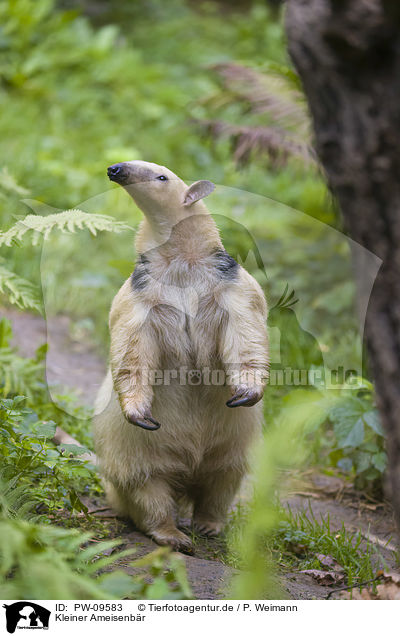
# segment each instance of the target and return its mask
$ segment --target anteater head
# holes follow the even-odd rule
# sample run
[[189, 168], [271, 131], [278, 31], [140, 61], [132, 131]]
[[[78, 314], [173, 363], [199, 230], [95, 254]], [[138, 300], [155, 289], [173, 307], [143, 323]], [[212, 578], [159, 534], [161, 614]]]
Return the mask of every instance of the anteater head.
[[132, 197], [148, 219], [153, 222], [166, 223], [176, 223], [192, 213], [205, 213], [206, 209], [201, 200], [216, 188], [212, 182], [205, 180], [197, 181], [188, 187], [180, 178], [167, 168], [153, 163], [142, 161], [130, 161], [115, 164], [109, 167], [107, 171], [109, 179], [121, 185]]

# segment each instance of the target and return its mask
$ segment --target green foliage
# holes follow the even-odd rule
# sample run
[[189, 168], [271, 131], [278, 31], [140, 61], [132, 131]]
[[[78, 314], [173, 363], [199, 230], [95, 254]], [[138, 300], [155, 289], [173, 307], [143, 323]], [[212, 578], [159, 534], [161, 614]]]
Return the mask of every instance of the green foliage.
[[0, 450], [2, 458], [2, 473], [6, 487], [10, 483], [17, 487], [22, 487], [29, 490], [36, 509], [41, 502], [43, 510], [50, 514], [63, 510], [79, 512], [87, 512], [79, 496], [100, 490], [99, 478], [93, 466], [80, 458], [88, 449], [84, 447], [74, 449], [57, 447], [50, 441], [54, 437], [56, 424], [73, 434], [77, 434], [81, 441], [91, 445], [91, 439], [87, 432], [90, 414], [82, 407], [76, 408], [75, 414], [80, 416], [79, 426], [75, 417], [59, 410], [50, 399], [45, 381], [43, 360], [47, 346], [39, 348], [34, 358], [21, 358], [10, 345], [12, 333], [10, 322], [5, 319], [0, 319], [0, 362], [2, 369], [2, 375], [0, 379]]
[[[68, 524], [70, 514], [81, 513], [88, 517], [88, 510], [81, 498], [83, 494], [98, 493], [100, 486], [95, 467], [81, 457], [88, 448], [72, 444], [54, 445], [51, 441], [55, 434], [56, 422], [48, 419], [50, 415], [65, 428], [75, 419], [57, 410], [48, 399], [43, 376], [42, 350], [34, 360], [20, 358], [9, 345], [12, 334], [9, 322], [2, 318], [0, 322], [0, 358], [5, 368], [4, 383], [1, 390], [5, 397], [0, 397], [0, 453], [2, 460], [0, 476], [0, 594], [4, 599], [27, 598], [77, 599], [82, 598], [108, 599], [131, 598], [191, 598], [192, 594], [187, 579], [183, 560], [165, 548], [157, 550], [139, 561], [126, 563], [126, 557], [133, 555], [134, 550], [118, 551], [119, 541], [91, 542], [91, 535], [47, 525], [52, 522]], [[115, 565], [116, 561], [140, 568], [140, 574], [129, 572]], [[17, 388], [23, 388], [28, 397], [15, 395]], [[81, 428], [77, 433], [82, 438]]]
[[329, 419], [332, 424], [333, 441], [330, 449], [329, 458], [331, 464], [350, 474], [354, 474], [356, 486], [361, 489], [380, 488], [387, 463], [387, 458], [385, 450], [385, 436], [380, 422], [379, 415], [374, 403], [373, 388], [369, 382], [363, 380], [364, 386], [358, 391], [344, 391], [329, 411]]
[[383, 479], [387, 463], [385, 436], [376, 407], [374, 393], [372, 384], [363, 378], [353, 378], [357, 385], [354, 389], [344, 388], [319, 390], [298, 388], [289, 390], [284, 388], [277, 391], [272, 387], [268, 387], [266, 397], [266, 419], [270, 422], [279, 422], [282, 417], [288, 418], [290, 413], [296, 420], [310, 408], [315, 409], [311, 419], [307, 425], [307, 435], [308, 461], [328, 469], [338, 470], [345, 476], [353, 479], [356, 487], [367, 492], [379, 495], [382, 490]]
[[[171, 555], [166, 563], [166, 558], [170, 553], [169, 548], [159, 548], [136, 561], [132, 565], [140, 569], [145, 568], [146, 573], [137, 577], [136, 580], [138, 586], [136, 592], [137, 598], [148, 599], [190, 599], [194, 597], [187, 579], [185, 564], [182, 556], [175, 554]], [[148, 579], [149, 573], [153, 580], [151, 585], [149, 585]]]
[[[182, 599], [193, 598], [187, 581], [183, 563], [180, 556], [170, 554], [169, 550], [164, 548], [155, 551], [142, 560], [128, 564], [134, 566], [146, 567], [146, 573], [139, 576], [133, 576], [120, 568], [115, 569], [115, 562], [132, 556], [134, 550], [117, 551], [119, 541], [107, 541], [90, 543], [91, 535], [49, 526], [30, 523], [17, 519], [0, 518], [0, 594], [3, 599], [68, 599], [177, 598]], [[114, 571], [107, 571], [112, 567]]]
[[9, 489], [10, 484], [29, 491], [31, 504], [38, 510], [40, 505], [42, 513], [45, 509], [47, 515], [52, 515], [58, 511], [88, 512], [85, 506], [82, 502], [78, 494], [89, 490], [97, 481], [93, 467], [87, 462], [79, 458], [88, 450], [84, 447], [72, 450], [62, 447], [55, 447], [51, 441], [55, 434], [56, 426], [55, 421], [43, 421], [33, 409], [23, 407], [24, 397], [0, 399], [0, 450], [2, 458], [2, 475]]
[[45, 346], [41, 347], [36, 353], [35, 358], [25, 358], [18, 356], [15, 350], [10, 345], [12, 334], [11, 323], [3, 317], [0, 321], [0, 362], [2, 370], [2, 374], [0, 378], [0, 395], [4, 396], [21, 394], [28, 396], [31, 400], [39, 393], [43, 393], [44, 389], [44, 374], [42, 361], [45, 353]]
[[[321, 563], [318, 557], [325, 556], [334, 560], [334, 565], [338, 566], [344, 577], [344, 585], [355, 585], [374, 578], [376, 569], [380, 566], [386, 567], [386, 563], [373, 544], [359, 532], [353, 533], [348, 531], [343, 524], [340, 529], [332, 529], [329, 515], [318, 519], [313, 515], [312, 509], [294, 513], [289, 509], [283, 509], [277, 504], [275, 510], [275, 521], [273, 530], [259, 540], [259, 556], [266, 571], [270, 570], [270, 576], [289, 571], [312, 570], [321, 570]], [[247, 510], [244, 506], [233, 518], [230, 533], [231, 539], [230, 544], [231, 548], [227, 560], [228, 565], [238, 568], [245, 568], [246, 564], [242, 560], [242, 551], [237, 549], [243, 539], [246, 525], [254, 514], [254, 509]]]
[[20, 277], [16, 274], [0, 264], [0, 293], [6, 296], [9, 302], [17, 306], [22, 309], [32, 309], [38, 311], [41, 309], [36, 287], [28, 281]]

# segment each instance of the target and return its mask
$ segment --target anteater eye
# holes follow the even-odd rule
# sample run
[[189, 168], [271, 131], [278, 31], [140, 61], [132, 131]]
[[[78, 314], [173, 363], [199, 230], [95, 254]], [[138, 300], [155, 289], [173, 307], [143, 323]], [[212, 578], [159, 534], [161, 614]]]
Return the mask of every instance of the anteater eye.
[[157, 179], [163, 181], [168, 180], [166, 176], [165, 175], [161, 175], [157, 177]]

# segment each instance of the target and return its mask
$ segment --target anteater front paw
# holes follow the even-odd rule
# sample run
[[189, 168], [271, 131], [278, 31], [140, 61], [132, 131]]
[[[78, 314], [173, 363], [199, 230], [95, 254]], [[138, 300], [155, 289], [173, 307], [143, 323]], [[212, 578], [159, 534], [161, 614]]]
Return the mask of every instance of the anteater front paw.
[[226, 406], [232, 408], [236, 407], [243, 406], [249, 407], [254, 405], [262, 399], [263, 395], [263, 387], [259, 386], [250, 386], [243, 384], [235, 387], [234, 395], [226, 402]]

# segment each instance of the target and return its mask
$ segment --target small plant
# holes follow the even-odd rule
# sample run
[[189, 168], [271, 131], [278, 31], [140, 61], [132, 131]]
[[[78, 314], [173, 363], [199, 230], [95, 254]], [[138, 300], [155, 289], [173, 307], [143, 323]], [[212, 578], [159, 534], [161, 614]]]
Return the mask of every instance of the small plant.
[[294, 513], [289, 509], [282, 512], [280, 521], [268, 547], [273, 554], [280, 553], [280, 563], [285, 563], [285, 567], [289, 567], [304, 570], [321, 569], [321, 557], [328, 556], [325, 562], [335, 564], [344, 572], [344, 585], [355, 585], [374, 578], [376, 566], [373, 565], [373, 560], [378, 560], [380, 566], [385, 564], [372, 544], [364, 538], [360, 532], [354, 534], [349, 532], [344, 526], [338, 530], [332, 530], [329, 516], [317, 520], [311, 510]]
[[[2, 319], [0, 323], [0, 360], [3, 372], [0, 382], [0, 450], [2, 457], [2, 470], [5, 479], [14, 481], [16, 486], [25, 485], [37, 499], [36, 504], [42, 502], [48, 513], [63, 509], [85, 512], [86, 508], [79, 498], [84, 493], [99, 493], [100, 483], [95, 467], [80, 458], [88, 450], [84, 446], [64, 445], [56, 448], [51, 441], [54, 436], [57, 424], [72, 434], [77, 434], [82, 443], [91, 445], [91, 438], [88, 432], [90, 412], [84, 407], [75, 407], [75, 413], [79, 418], [59, 410], [49, 397], [44, 375], [43, 357], [46, 349], [41, 346], [33, 359], [20, 357], [10, 345], [12, 334], [11, 326], [8, 320]], [[65, 400], [71, 400], [71, 396], [65, 396]]]
[[[274, 514], [275, 523], [271, 532], [259, 536], [259, 557], [264, 563], [265, 572], [279, 576], [279, 572], [296, 571], [310, 571], [322, 574], [324, 570], [334, 574], [331, 582], [335, 582], [335, 574], [342, 585], [357, 585], [375, 578], [377, 569], [386, 567], [386, 563], [373, 544], [364, 537], [361, 532], [350, 533], [343, 524], [341, 528], [334, 530], [331, 525], [329, 515], [317, 519], [311, 510], [293, 513], [288, 506], [285, 510], [277, 503]], [[246, 564], [242, 559], [241, 545], [246, 533], [246, 525], [252, 522], [253, 510], [242, 506], [233, 516], [229, 542], [230, 548], [224, 562], [235, 568], [246, 569]]]
[[329, 411], [329, 419], [332, 424], [332, 432], [334, 440], [329, 456], [331, 464], [350, 474], [354, 475], [356, 487], [363, 489], [380, 488], [387, 461], [385, 449], [385, 437], [374, 401], [373, 388], [371, 383], [364, 379], [362, 389], [350, 391], [344, 391]]
[[[7, 486], [23, 488], [30, 493], [30, 500], [34, 509], [39, 509], [49, 515], [61, 510], [67, 510], [86, 513], [87, 511], [79, 496], [99, 488], [99, 481], [93, 466], [79, 457], [88, 451], [85, 447], [70, 445], [55, 447], [51, 440], [54, 436], [56, 428], [55, 422], [41, 420], [35, 411], [23, 405], [26, 399], [23, 395], [13, 398], [0, 398], [0, 451], [2, 458], [2, 476]], [[48, 520], [47, 515], [42, 521]]]
[[378, 494], [382, 492], [382, 484], [387, 462], [385, 443], [385, 434], [381, 425], [378, 411], [375, 404], [373, 385], [364, 378], [355, 378], [357, 383], [354, 389], [345, 388], [307, 391], [303, 389], [272, 391], [273, 387], [268, 387], [268, 399], [266, 403], [266, 420], [272, 422], [294, 405], [292, 412], [295, 417], [298, 409], [307, 409], [314, 406], [314, 424], [308, 427], [307, 446], [310, 452], [309, 460], [326, 468], [338, 470], [347, 477], [353, 480], [356, 488], [362, 491]]

